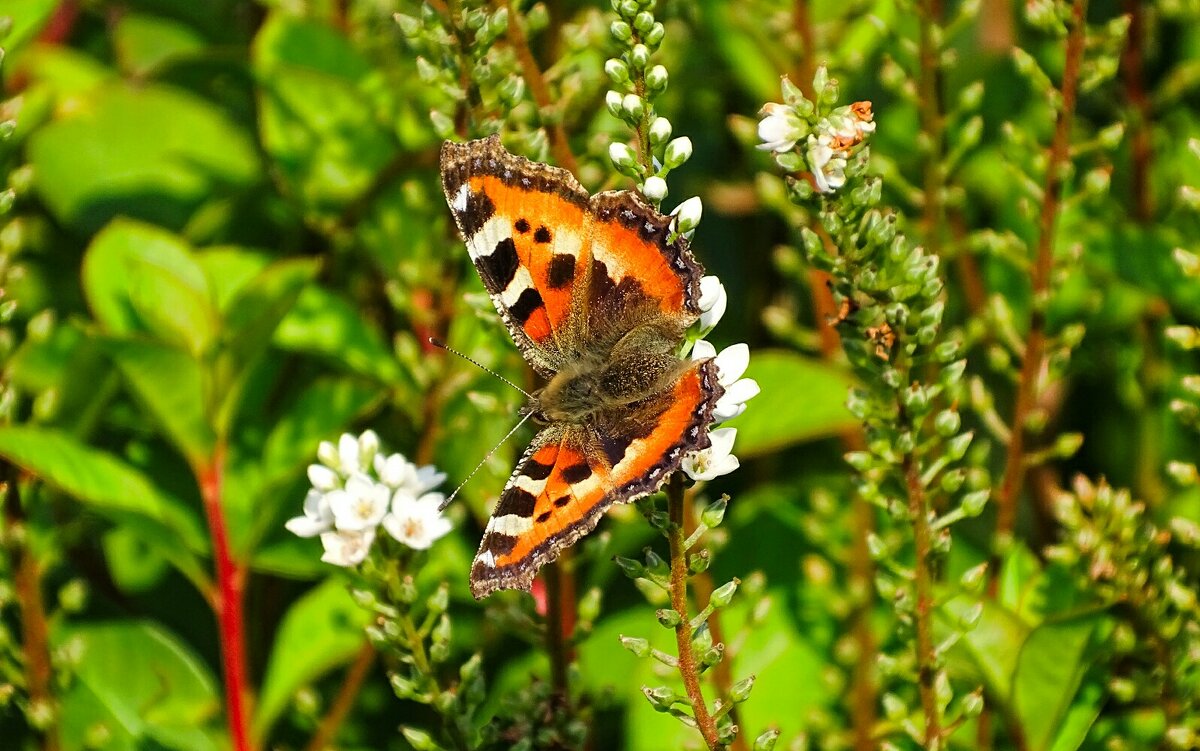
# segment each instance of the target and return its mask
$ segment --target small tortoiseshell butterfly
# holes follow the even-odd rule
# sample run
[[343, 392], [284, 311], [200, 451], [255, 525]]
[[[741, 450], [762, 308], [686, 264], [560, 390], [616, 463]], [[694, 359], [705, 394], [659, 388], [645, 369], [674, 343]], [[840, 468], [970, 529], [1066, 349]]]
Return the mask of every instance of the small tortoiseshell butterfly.
[[471, 590], [478, 599], [505, 587], [528, 590], [538, 569], [593, 528], [607, 508], [658, 490], [689, 452], [710, 446], [709, 431], [714, 405], [723, 393], [713, 359], [691, 360], [679, 356], [687, 328], [699, 318], [699, 282], [703, 273], [683, 238], [671, 239], [670, 221], [630, 191], [589, 194], [569, 172], [509, 154], [494, 136], [462, 144], [445, 143], [441, 152], [442, 182], [447, 199], [477, 271], [522, 355], [547, 384], [533, 394], [529, 410], [541, 428], [505, 487], [486, 529], [470, 575]]

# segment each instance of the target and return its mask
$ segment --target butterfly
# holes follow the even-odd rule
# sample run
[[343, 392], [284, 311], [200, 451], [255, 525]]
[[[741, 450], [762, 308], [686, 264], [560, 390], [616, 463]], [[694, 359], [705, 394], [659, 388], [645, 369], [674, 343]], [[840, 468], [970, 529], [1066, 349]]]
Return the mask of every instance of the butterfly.
[[714, 360], [680, 357], [686, 331], [699, 317], [701, 269], [684, 239], [672, 233], [671, 221], [630, 191], [609, 191], [590, 196], [570, 172], [510, 154], [494, 136], [461, 144], [446, 141], [441, 150], [441, 175], [446, 199], [478, 274], [521, 354], [546, 384], [534, 393], [526, 409], [540, 429], [508, 481], [488, 523], [470, 573], [471, 592], [479, 599], [499, 589], [529, 589], [538, 569], [591, 530], [608, 508], [657, 491], [689, 453], [709, 447], [714, 406], [723, 393]]

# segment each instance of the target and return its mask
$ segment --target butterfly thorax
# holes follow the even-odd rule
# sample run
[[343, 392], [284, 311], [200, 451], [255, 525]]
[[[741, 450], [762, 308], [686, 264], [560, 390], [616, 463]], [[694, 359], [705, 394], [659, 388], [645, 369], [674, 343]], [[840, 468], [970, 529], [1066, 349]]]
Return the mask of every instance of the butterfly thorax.
[[[530, 406], [536, 421], [544, 423], [561, 422], [577, 424], [590, 422], [599, 412], [628, 407], [666, 390], [674, 383], [685, 364], [671, 352], [671, 339], [660, 331], [643, 327], [626, 336], [606, 356], [584, 357], [570, 364], [554, 375], [546, 386], [534, 394], [533, 402]], [[659, 346], [647, 346], [653, 341]]]

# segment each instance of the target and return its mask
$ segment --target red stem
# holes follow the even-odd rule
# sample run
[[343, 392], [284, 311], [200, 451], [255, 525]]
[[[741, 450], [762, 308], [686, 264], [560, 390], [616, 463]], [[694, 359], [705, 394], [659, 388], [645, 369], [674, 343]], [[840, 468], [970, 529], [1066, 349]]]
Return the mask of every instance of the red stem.
[[233, 751], [251, 751], [246, 708], [247, 686], [247, 663], [245, 651], [243, 601], [246, 570], [233, 556], [229, 544], [222, 506], [222, 479], [224, 448], [218, 445], [208, 464], [200, 467], [196, 472], [211, 535], [218, 588], [211, 596], [211, 603], [218, 620], [223, 668], [227, 714]]

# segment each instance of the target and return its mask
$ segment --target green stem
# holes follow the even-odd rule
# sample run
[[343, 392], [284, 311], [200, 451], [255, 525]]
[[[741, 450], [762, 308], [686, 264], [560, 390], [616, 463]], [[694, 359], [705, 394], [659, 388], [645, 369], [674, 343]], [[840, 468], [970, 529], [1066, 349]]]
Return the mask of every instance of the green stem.
[[914, 567], [916, 596], [915, 621], [918, 686], [925, 722], [924, 748], [928, 751], [936, 751], [941, 748], [942, 727], [940, 711], [936, 695], [937, 664], [932, 631], [934, 601], [933, 580], [931, 569], [932, 543], [932, 532], [929, 521], [929, 510], [923, 487], [920, 482], [916, 458], [909, 453], [903, 463], [908, 492], [909, 512], [913, 523], [915, 555]]
[[670, 592], [672, 607], [680, 615], [680, 621], [675, 628], [680, 674], [692, 707], [694, 719], [709, 750], [714, 751], [726, 748], [719, 740], [715, 719], [710, 715], [701, 689], [699, 665], [692, 649], [693, 634], [688, 615], [687, 586], [688, 571], [684, 544], [685, 498], [682, 473], [673, 474], [667, 487], [668, 513], [670, 522], [668, 536], [670, 555]]

